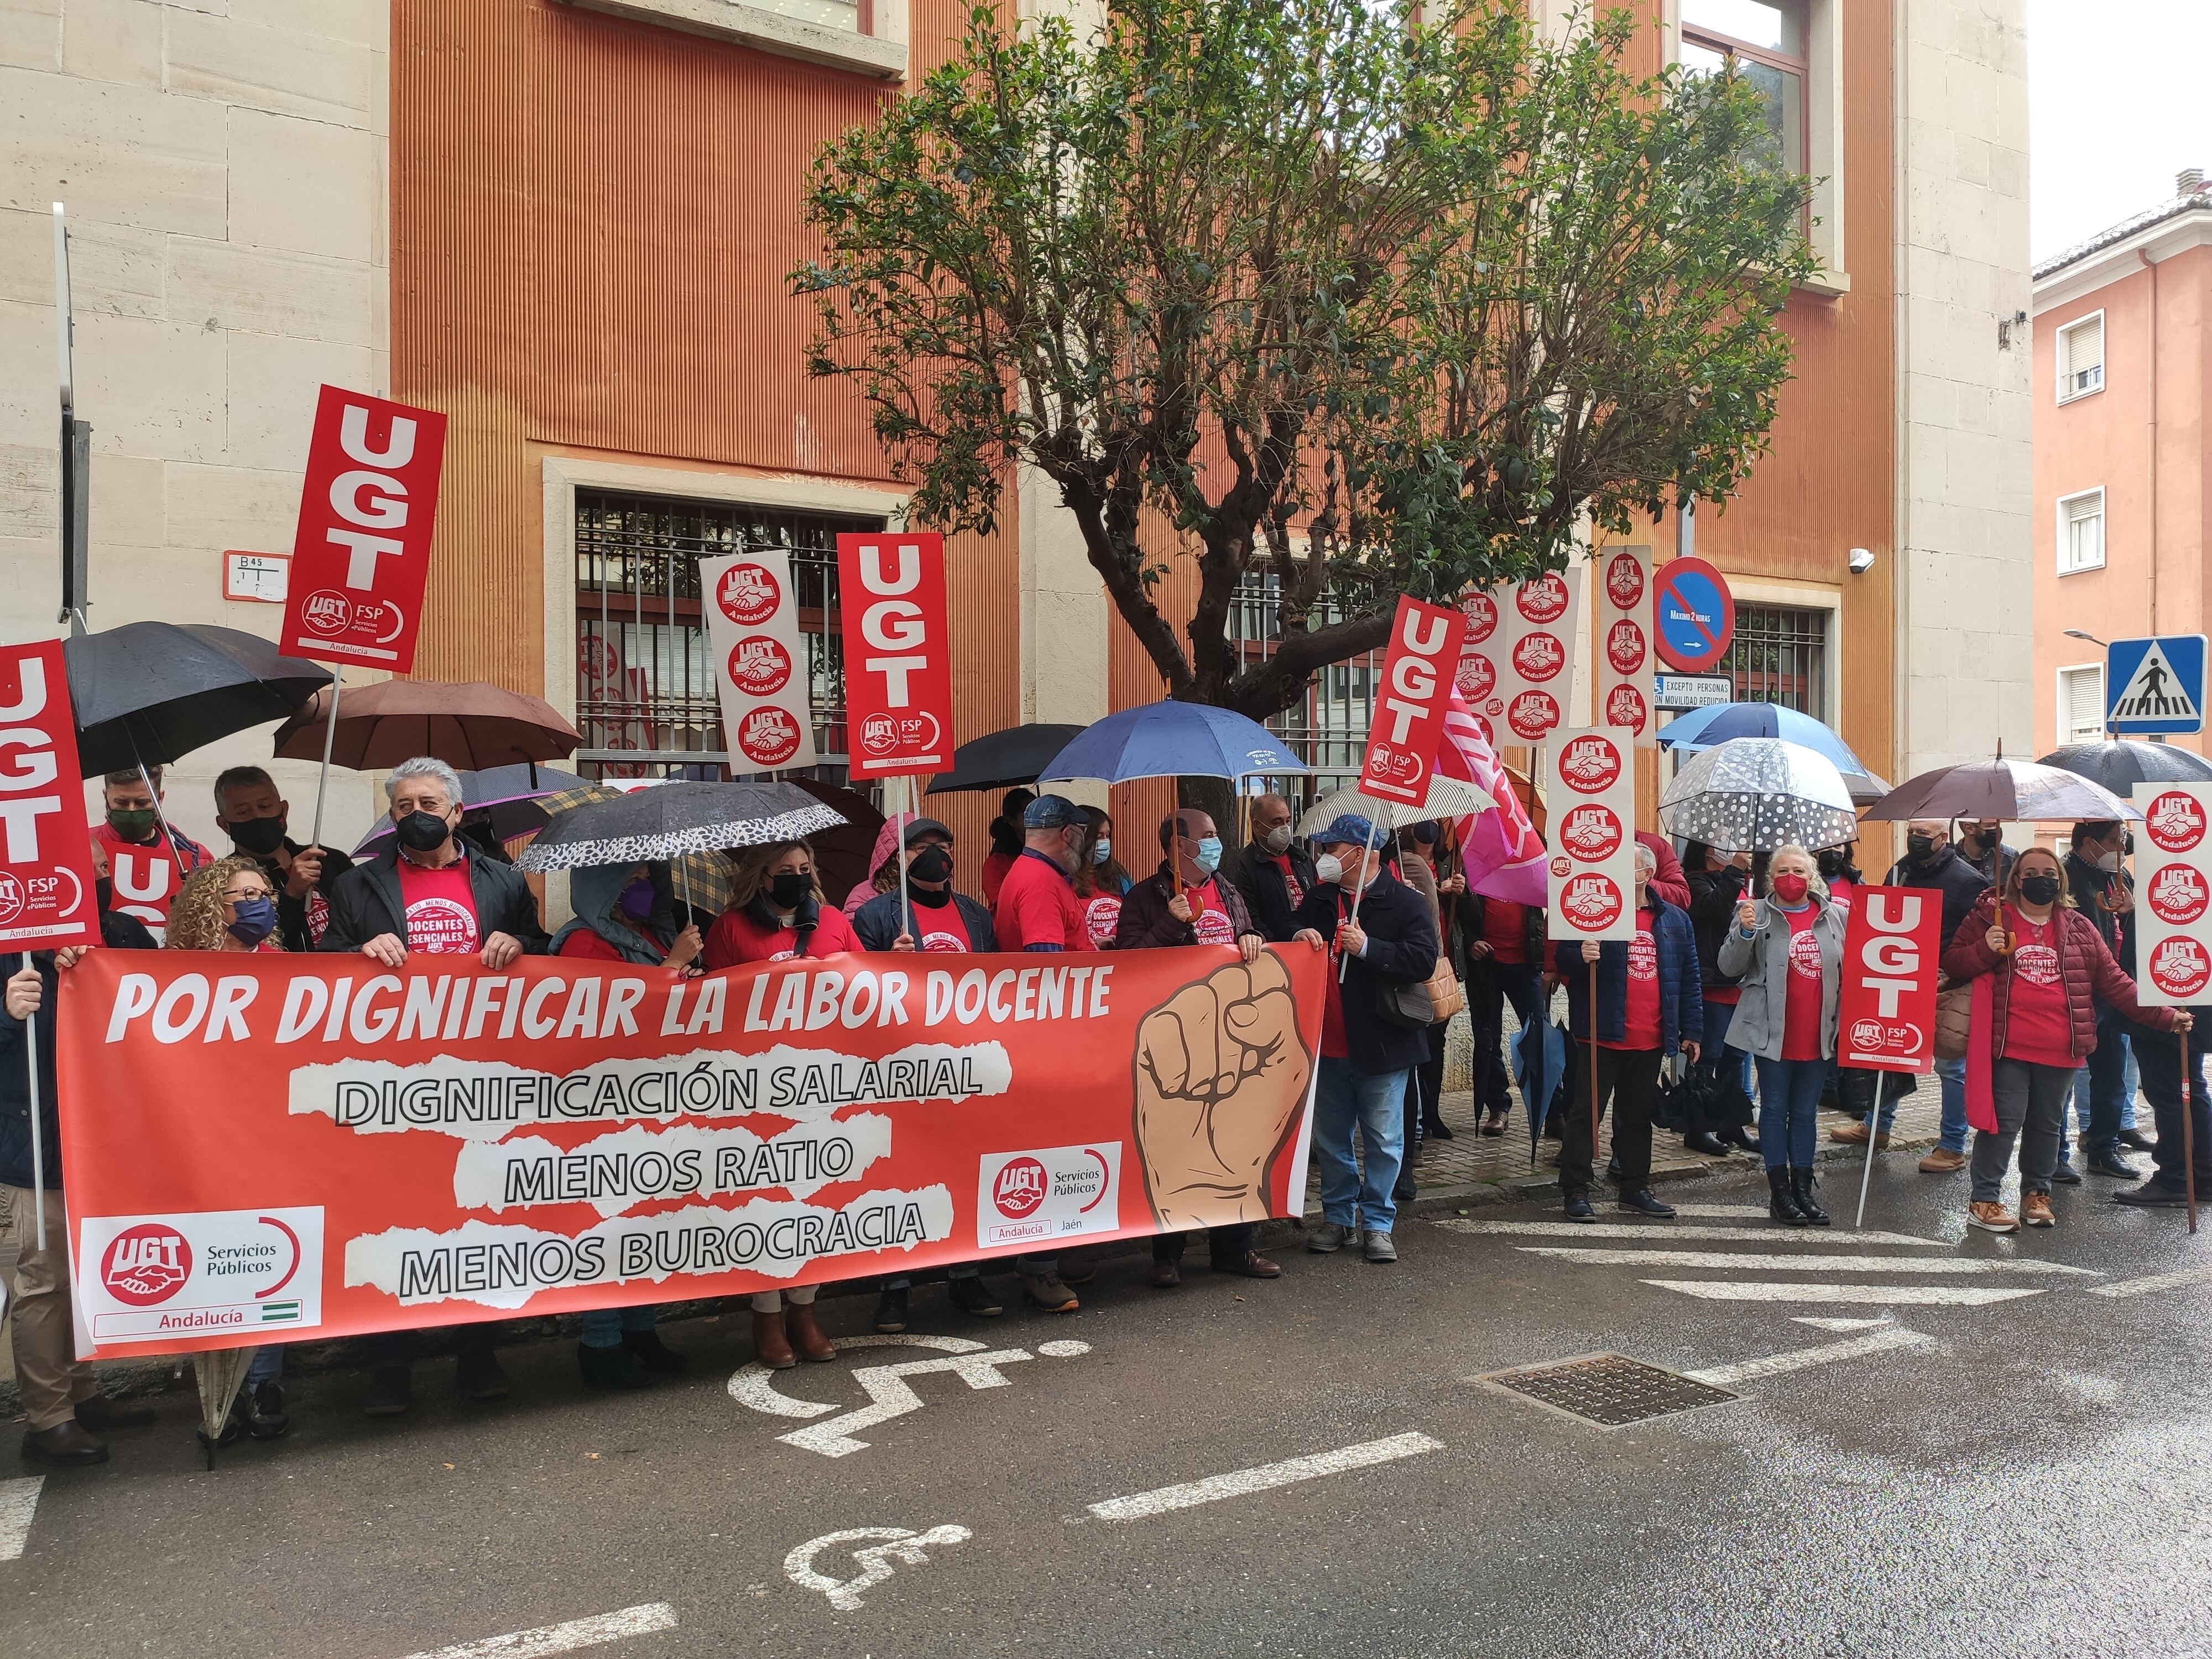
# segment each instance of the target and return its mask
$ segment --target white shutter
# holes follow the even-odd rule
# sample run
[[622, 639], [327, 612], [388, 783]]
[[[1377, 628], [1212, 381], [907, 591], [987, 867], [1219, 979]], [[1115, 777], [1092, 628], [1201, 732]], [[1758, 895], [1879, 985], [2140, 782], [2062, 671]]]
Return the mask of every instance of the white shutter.
[[2101, 665], [2094, 665], [2059, 671], [2059, 721], [2061, 742], [2067, 744], [2094, 741], [2102, 737], [2104, 724], [2104, 673]]
[[2059, 401], [2063, 401], [2101, 388], [2104, 378], [2103, 313], [2100, 312], [2061, 331], [2058, 336]]

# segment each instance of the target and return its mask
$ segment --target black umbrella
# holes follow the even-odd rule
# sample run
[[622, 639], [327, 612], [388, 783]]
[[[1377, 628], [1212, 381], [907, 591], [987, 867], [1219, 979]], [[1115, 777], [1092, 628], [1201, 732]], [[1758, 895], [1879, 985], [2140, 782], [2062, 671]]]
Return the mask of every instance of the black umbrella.
[[2212, 760], [2170, 744], [2120, 740], [2074, 744], [2041, 757], [2038, 763], [2084, 777], [2125, 799], [2135, 784], [2144, 782], [2188, 782], [2212, 781]]
[[676, 859], [680, 854], [795, 840], [845, 823], [843, 816], [792, 785], [772, 781], [717, 783], [671, 781], [561, 811], [515, 861], [525, 871], [549, 871], [588, 866]]
[[[550, 766], [527, 763], [460, 772], [465, 810], [488, 828], [494, 838], [504, 842], [544, 829], [550, 818], [541, 802], [549, 796], [588, 787], [580, 777]], [[395, 830], [387, 814], [354, 849], [354, 856], [359, 858], [392, 836]]]
[[244, 631], [213, 625], [143, 621], [66, 640], [64, 648], [82, 769], [85, 775], [167, 763], [230, 734], [289, 716], [331, 678], [330, 672], [306, 660], [283, 656], [272, 643]]
[[990, 733], [962, 744], [955, 750], [951, 769], [935, 776], [927, 793], [994, 790], [1034, 783], [1042, 769], [1086, 728], [1067, 724], [1029, 724]]

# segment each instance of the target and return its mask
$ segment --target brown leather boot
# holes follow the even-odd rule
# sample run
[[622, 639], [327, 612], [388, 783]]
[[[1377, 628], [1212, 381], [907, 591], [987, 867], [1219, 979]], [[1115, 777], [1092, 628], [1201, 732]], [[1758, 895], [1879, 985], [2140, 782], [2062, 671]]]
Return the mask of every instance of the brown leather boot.
[[831, 1341], [819, 1328], [812, 1304], [801, 1305], [787, 1302], [785, 1312], [785, 1328], [792, 1347], [795, 1348], [799, 1357], [811, 1363], [825, 1363], [836, 1358], [836, 1351]]
[[22, 1438], [21, 1455], [27, 1461], [62, 1466], [88, 1465], [106, 1462], [109, 1455], [107, 1446], [71, 1419], [45, 1431], [27, 1431]]
[[796, 1365], [797, 1360], [787, 1334], [783, 1312], [763, 1313], [756, 1311], [752, 1316], [752, 1327], [757, 1360], [771, 1370], [790, 1369]]

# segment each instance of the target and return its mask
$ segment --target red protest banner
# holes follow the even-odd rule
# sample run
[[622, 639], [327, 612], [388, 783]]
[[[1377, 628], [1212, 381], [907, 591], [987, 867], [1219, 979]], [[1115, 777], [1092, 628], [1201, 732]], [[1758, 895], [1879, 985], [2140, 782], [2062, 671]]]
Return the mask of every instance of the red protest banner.
[[326, 662], [349, 663], [404, 672], [410, 667], [421, 619], [441, 468], [446, 415], [326, 386], [321, 388], [309, 453], [279, 643], [283, 651]]
[[1856, 893], [1846, 929], [1838, 1008], [1838, 1057], [1841, 1064], [1865, 1068], [1923, 1073], [1933, 1066], [1938, 966], [1943, 945], [1940, 892], [1917, 888], [1871, 886]]
[[849, 769], [855, 778], [908, 775], [949, 764], [954, 744], [942, 537], [935, 534], [889, 532], [838, 535], [840, 596], [847, 693]]
[[1359, 787], [1364, 793], [1417, 807], [1425, 800], [1468, 623], [1460, 609], [1427, 605], [1401, 595], [1392, 627], [1381, 693], [1370, 729]]
[[81, 811], [79, 763], [63, 647], [58, 640], [0, 647], [0, 945], [47, 949], [100, 943], [88, 832]]
[[59, 1082], [81, 1326], [95, 1357], [174, 1352], [763, 1290], [1300, 1212], [1326, 959], [1294, 944], [1243, 964], [1228, 947], [1053, 957], [849, 956], [763, 964], [701, 978], [586, 960], [522, 958], [504, 974], [418, 954], [395, 974], [359, 958], [94, 951], [64, 975], [58, 1008]]

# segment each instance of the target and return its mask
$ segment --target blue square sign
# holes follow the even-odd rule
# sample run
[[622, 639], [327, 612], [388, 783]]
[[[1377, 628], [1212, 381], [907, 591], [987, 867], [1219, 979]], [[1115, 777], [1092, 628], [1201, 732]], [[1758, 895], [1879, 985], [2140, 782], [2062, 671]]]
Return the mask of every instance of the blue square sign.
[[2109, 728], [2118, 735], [2194, 734], [2204, 730], [2206, 635], [2194, 635], [2116, 640], [2107, 647], [2106, 720]]

